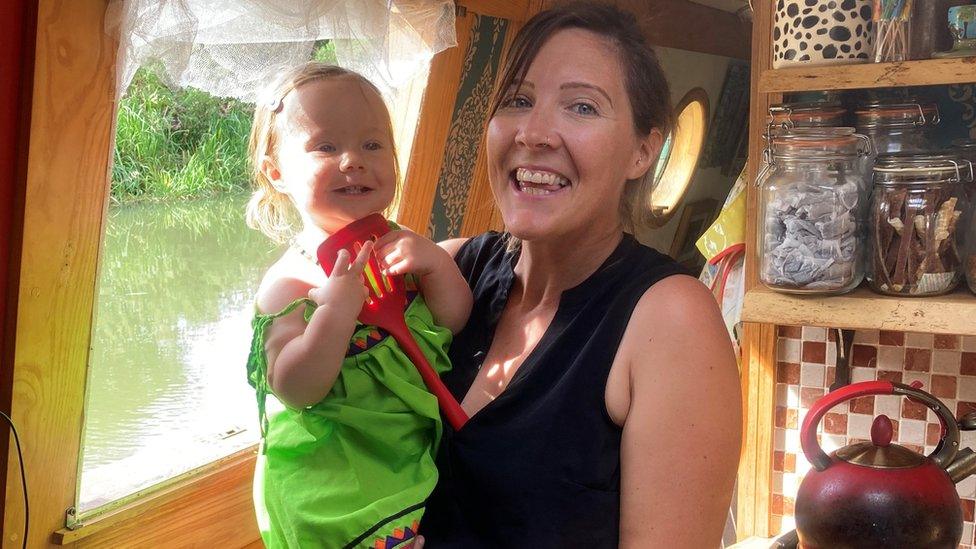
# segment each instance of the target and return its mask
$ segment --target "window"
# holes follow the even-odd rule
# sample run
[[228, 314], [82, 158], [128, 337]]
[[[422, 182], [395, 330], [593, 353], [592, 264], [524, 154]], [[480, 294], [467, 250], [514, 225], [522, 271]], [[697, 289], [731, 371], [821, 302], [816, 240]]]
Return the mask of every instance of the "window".
[[[100, 262], [85, 406], [85, 422], [76, 513], [83, 520], [138, 495], [145, 490], [259, 442], [254, 391], [246, 382], [245, 365], [249, 348], [255, 294], [263, 273], [283, 250], [244, 224], [244, 211], [251, 189], [246, 147], [254, 104], [217, 97], [196, 89], [170, 90], [151, 67], [140, 69], [118, 108], [111, 195]], [[396, 136], [404, 173], [427, 74], [426, 70], [412, 81], [407, 95], [391, 108]], [[313, 58], [336, 64], [332, 42], [319, 41]]]
[[688, 189], [694, 175], [707, 132], [709, 105], [707, 93], [702, 88], [694, 88], [685, 95], [675, 110], [675, 127], [666, 138], [659, 157], [655, 172], [656, 185], [651, 198], [651, 206], [656, 214], [657, 226], [664, 226], [678, 208]]

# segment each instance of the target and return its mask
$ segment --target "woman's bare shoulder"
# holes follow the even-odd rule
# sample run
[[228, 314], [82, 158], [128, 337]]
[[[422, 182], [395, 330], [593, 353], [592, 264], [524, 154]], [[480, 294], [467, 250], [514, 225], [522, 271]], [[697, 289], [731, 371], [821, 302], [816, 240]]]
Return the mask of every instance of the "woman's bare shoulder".
[[438, 242], [438, 246], [445, 250], [452, 257], [456, 257], [461, 248], [469, 239], [467, 238], [457, 238], [453, 239], [450, 239]]
[[628, 324], [625, 342], [633, 365], [637, 368], [660, 370], [655, 375], [669, 376], [689, 374], [691, 370], [707, 370], [719, 365], [735, 365], [730, 341], [719, 307], [712, 294], [699, 280], [687, 275], [674, 275], [666, 278], [651, 286], [640, 299]]

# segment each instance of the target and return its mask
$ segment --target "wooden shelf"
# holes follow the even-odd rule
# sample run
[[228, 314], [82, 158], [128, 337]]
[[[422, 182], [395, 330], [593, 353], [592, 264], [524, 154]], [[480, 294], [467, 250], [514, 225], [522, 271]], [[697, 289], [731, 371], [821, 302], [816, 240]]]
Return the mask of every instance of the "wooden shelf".
[[872, 63], [810, 67], [798, 67], [762, 70], [758, 90], [765, 93], [877, 88], [969, 83], [976, 82], [976, 56], [950, 59], [934, 59], [893, 63]]
[[882, 296], [872, 292], [863, 286], [848, 294], [837, 296], [803, 296], [778, 293], [761, 286], [746, 293], [742, 314], [742, 321], [784, 325], [819, 326], [858, 329], [867, 329], [946, 334], [976, 335], [976, 298], [963, 283], [961, 288], [944, 296], [913, 298]]

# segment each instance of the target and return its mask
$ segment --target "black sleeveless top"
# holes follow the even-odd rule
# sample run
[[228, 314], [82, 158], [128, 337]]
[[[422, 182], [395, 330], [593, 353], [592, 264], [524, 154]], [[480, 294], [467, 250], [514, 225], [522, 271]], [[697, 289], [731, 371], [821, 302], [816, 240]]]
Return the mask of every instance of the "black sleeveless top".
[[[612, 548], [618, 543], [621, 430], [606, 413], [605, 386], [614, 356], [636, 304], [650, 286], [665, 277], [688, 272], [669, 257], [640, 244], [627, 233], [618, 246], [591, 277], [563, 293], [551, 325], [512, 378], [507, 388], [470, 419], [462, 429], [454, 433], [446, 422], [438, 457], [439, 481], [428, 503], [420, 530], [430, 548], [455, 547]], [[496, 325], [512, 287], [517, 253], [507, 253], [504, 234], [488, 233], [466, 241], [455, 257], [474, 294], [474, 304], [467, 326], [455, 337], [449, 352], [453, 369], [443, 376], [444, 382], [459, 401], [466, 395], [489, 348]]]

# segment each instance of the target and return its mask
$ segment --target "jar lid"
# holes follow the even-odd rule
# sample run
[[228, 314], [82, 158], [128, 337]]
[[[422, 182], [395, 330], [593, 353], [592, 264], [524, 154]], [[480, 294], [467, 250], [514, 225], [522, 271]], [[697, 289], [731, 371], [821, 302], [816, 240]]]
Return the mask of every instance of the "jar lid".
[[787, 129], [799, 126], [809, 127], [813, 125], [826, 126], [834, 125], [842, 119], [846, 113], [846, 109], [834, 102], [826, 102], [789, 103], [771, 106], [769, 110], [769, 124]]
[[795, 128], [788, 132], [773, 136], [771, 140], [773, 157], [780, 158], [807, 159], [816, 160], [840, 157], [853, 157], [869, 154], [868, 138], [855, 132], [854, 128], [846, 127], [826, 127], [822, 128]]
[[900, 101], [896, 102], [890, 101], [875, 101], [862, 104], [855, 110], [856, 123], [859, 128], [886, 127], [913, 127], [931, 125], [937, 125], [940, 121], [940, 115], [937, 105], [933, 103], [922, 103], [914, 101]]
[[959, 139], [956, 139], [951, 142], [954, 148], [957, 149], [968, 152], [972, 151], [976, 151], [976, 139], [970, 138], [963, 138]]
[[880, 175], [888, 180], [876, 181], [877, 184], [919, 184], [971, 182], [973, 179], [972, 164], [956, 155], [944, 153], [896, 153], [878, 156], [873, 169], [876, 176]]

